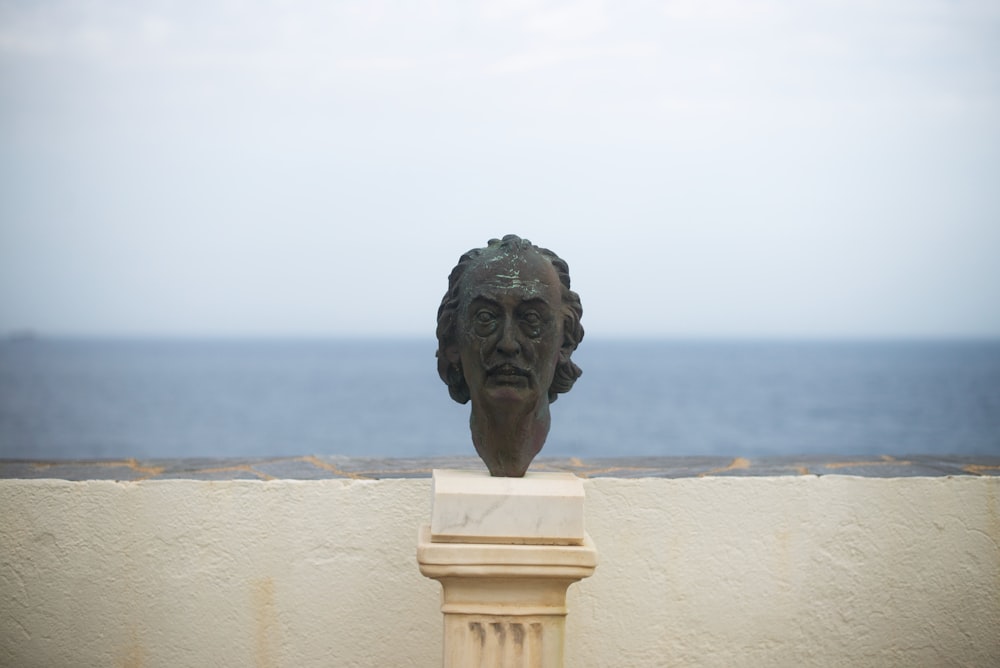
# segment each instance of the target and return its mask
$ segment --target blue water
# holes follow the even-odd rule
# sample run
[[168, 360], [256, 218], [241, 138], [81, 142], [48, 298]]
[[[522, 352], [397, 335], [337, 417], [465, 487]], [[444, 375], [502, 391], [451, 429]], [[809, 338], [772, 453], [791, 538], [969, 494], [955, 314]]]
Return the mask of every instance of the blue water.
[[[435, 340], [319, 341], [148, 341], [35, 339], [0, 341], [0, 458], [122, 458], [276, 456], [315, 454], [409, 457], [474, 454], [468, 434], [468, 407], [453, 403], [435, 371]], [[746, 456], [805, 454], [978, 454], [1000, 455], [1000, 342], [620, 342], [587, 340], [574, 356], [585, 372], [574, 389], [554, 403], [552, 429], [543, 456], [705, 455]]]

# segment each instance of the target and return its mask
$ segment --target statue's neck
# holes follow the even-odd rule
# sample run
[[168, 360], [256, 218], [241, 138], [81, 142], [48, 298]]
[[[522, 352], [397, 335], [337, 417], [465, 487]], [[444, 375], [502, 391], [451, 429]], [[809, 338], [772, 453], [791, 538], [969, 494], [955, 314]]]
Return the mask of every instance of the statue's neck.
[[544, 445], [550, 426], [551, 420], [548, 399], [544, 395], [536, 406], [513, 405], [487, 410], [473, 403], [470, 421], [473, 442], [478, 453], [486, 464], [492, 476], [511, 477], [523, 477], [530, 463]]

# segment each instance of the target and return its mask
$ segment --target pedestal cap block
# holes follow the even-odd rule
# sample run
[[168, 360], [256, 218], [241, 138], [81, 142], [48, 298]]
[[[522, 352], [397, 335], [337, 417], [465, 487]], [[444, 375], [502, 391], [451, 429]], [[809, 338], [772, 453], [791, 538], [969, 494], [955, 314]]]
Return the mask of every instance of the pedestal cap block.
[[522, 478], [494, 477], [485, 472], [435, 469], [433, 473], [433, 503], [430, 539], [434, 542], [562, 545], [582, 545], [584, 541], [584, 492], [582, 481], [571, 473], [529, 472]]

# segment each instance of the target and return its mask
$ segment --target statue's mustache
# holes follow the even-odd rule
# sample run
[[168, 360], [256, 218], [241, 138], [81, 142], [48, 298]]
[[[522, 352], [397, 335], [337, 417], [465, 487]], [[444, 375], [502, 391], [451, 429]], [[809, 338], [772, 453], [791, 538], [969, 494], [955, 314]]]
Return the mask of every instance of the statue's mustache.
[[490, 367], [487, 371], [487, 376], [504, 375], [515, 375], [528, 377], [530, 375], [527, 370], [510, 363], [503, 363]]

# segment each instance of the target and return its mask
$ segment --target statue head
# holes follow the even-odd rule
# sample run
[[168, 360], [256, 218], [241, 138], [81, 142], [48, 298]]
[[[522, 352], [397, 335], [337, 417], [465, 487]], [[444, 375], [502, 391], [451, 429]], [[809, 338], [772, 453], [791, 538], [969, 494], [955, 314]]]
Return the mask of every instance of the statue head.
[[559, 394], [568, 391], [582, 372], [570, 357], [583, 337], [580, 297], [570, 289], [568, 265], [555, 254], [512, 234], [500, 240], [492, 239], [486, 247], [467, 251], [449, 276], [449, 287], [438, 310], [438, 371], [452, 398], [459, 403], [473, 402], [470, 423], [475, 447], [493, 475], [521, 477], [543, 444], [550, 424], [549, 406]]

